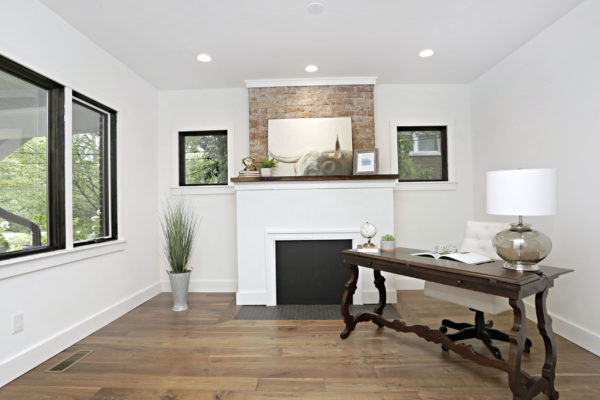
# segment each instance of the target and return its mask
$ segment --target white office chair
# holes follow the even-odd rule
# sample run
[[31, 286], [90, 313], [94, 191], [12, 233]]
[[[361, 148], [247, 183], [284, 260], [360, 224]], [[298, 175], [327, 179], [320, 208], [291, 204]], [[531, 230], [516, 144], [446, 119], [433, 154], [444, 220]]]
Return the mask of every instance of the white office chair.
[[[444, 319], [440, 328], [442, 332], [446, 333], [448, 327], [459, 331], [448, 336], [454, 341], [476, 338], [482, 341], [497, 359], [501, 359], [501, 351], [492, 344], [492, 339], [509, 342], [508, 334], [492, 328], [493, 322], [484, 320], [484, 313], [496, 315], [510, 309], [507, 298], [431, 282], [425, 282], [425, 295], [467, 307], [475, 312], [475, 324], [457, 323], [450, 320]], [[492, 244], [495, 234], [508, 228], [510, 224], [495, 222], [467, 221], [465, 235], [458, 252], [472, 252], [486, 256], [493, 259], [499, 259]], [[527, 338], [524, 351], [529, 353], [532, 342]], [[446, 346], [442, 346], [443, 350], [448, 350]]]

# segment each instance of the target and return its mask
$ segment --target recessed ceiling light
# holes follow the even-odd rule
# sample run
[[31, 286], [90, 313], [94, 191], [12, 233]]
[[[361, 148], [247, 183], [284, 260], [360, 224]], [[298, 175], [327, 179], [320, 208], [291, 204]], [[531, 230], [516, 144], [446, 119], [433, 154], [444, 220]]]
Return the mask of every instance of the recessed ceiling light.
[[202, 53], [197, 56], [197, 60], [201, 62], [207, 63], [211, 61], [212, 59], [212, 57], [210, 55]]
[[307, 9], [309, 13], [314, 14], [320, 14], [324, 12], [325, 7], [322, 3], [318, 2], [313, 2], [309, 4], [308, 3]]
[[315, 65], [308, 65], [305, 67], [305, 71], [308, 72], [314, 72], [318, 71], [318, 67]]
[[419, 56], [423, 58], [427, 58], [433, 56], [435, 52], [431, 49], [424, 49], [419, 52]]

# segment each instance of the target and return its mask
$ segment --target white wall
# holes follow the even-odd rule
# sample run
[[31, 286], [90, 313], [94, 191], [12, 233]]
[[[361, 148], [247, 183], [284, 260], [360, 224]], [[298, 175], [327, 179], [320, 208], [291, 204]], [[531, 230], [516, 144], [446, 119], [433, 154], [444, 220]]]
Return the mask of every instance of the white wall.
[[474, 208], [476, 217], [491, 219], [502, 218], [487, 216], [485, 210], [485, 172], [489, 170], [542, 167], [557, 167], [559, 175], [559, 207], [557, 216], [526, 218], [534, 227], [548, 234], [553, 242], [553, 249], [545, 264], [573, 268], [575, 272], [558, 279], [548, 298], [548, 303], [556, 332], [600, 355], [600, 292], [597, 287], [600, 276], [597, 253], [598, 239], [600, 235], [600, 202], [598, 150], [600, 146], [600, 53], [597, 48], [600, 35], [600, 2], [587, 0], [474, 82], [472, 86], [472, 111], [474, 190]]
[[[178, 132], [198, 130], [225, 129], [234, 136], [234, 148], [229, 154], [233, 161], [234, 168], [229, 175], [237, 176], [241, 167], [241, 160], [249, 154], [249, 138], [248, 97], [246, 88], [233, 89], [198, 90], [186, 91], [165, 91], [159, 93], [159, 143], [158, 147], [159, 189], [159, 201], [164, 201], [167, 196], [180, 195], [188, 202], [202, 219], [191, 262], [192, 270], [190, 291], [220, 291], [235, 292], [237, 287], [236, 211], [234, 191], [232, 187], [193, 187], [174, 189], [178, 186], [177, 171], [177, 144]], [[170, 290], [165, 270], [169, 268], [162, 257], [159, 268], [164, 290]]]
[[[156, 90], [41, 4], [31, 0], [3, 1], [0, 6], [0, 53], [40, 73], [113, 108], [118, 110], [118, 138], [119, 208], [120, 236], [126, 239], [126, 244], [110, 245], [112, 253], [8, 278], [0, 278], [0, 386], [85, 336], [159, 292], [156, 249], [158, 245], [156, 225], [157, 194], [156, 185], [157, 175], [156, 156], [158, 103]], [[38, 260], [1, 267], [2, 276], [15, 272], [38, 268], [47, 261]], [[11, 315], [16, 312], [25, 312], [25, 331], [11, 336]]]
[[[187, 130], [218, 129], [233, 127], [235, 136], [234, 165], [233, 177], [238, 175], [242, 158], [248, 155], [248, 105], [247, 88], [181, 91], [165, 91], [159, 93], [159, 178], [160, 196], [182, 194], [203, 218], [192, 261], [193, 269], [190, 289], [201, 291], [235, 291], [237, 282], [235, 202], [233, 191], [227, 193], [215, 188], [168, 190], [177, 186], [177, 132]], [[380, 172], [385, 173], [392, 171], [389, 148], [391, 141], [390, 122], [429, 123], [437, 121], [451, 124], [457, 185], [445, 185], [444, 190], [395, 191], [395, 233], [398, 245], [430, 248], [438, 242], [459, 244], [464, 232], [464, 222], [472, 216], [471, 144], [469, 126], [469, 90], [467, 85], [376, 85], [375, 93], [376, 146], [380, 149]], [[164, 260], [159, 268], [163, 282], [163, 290], [169, 290]]]
[[[394, 147], [392, 140], [397, 125], [427, 125], [448, 124], [449, 128], [448, 140], [450, 168], [454, 168], [454, 177], [450, 177], [456, 184], [441, 184], [428, 183], [409, 186], [421, 190], [395, 190], [395, 235], [399, 246], [430, 249], [437, 243], [453, 244], [458, 246], [464, 234], [464, 224], [472, 215], [472, 189], [469, 85], [376, 85], [375, 96], [376, 147], [380, 149], [380, 168], [382, 172], [397, 172], [397, 166], [389, 149]], [[433, 188], [438, 190], [422, 190]]]

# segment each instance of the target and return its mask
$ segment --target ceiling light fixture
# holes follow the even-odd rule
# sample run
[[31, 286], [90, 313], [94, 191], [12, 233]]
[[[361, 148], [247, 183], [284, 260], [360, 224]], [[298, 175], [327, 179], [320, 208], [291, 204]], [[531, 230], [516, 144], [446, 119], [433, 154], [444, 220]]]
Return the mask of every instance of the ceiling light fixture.
[[309, 4], [308, 3], [307, 10], [308, 12], [315, 15], [323, 13], [325, 7], [322, 3], [318, 2], [313, 2]]
[[419, 56], [422, 58], [427, 58], [432, 56], [435, 54], [434, 50], [430, 49], [424, 49], [419, 52]]
[[305, 67], [305, 71], [308, 72], [314, 72], [318, 71], [318, 67], [315, 65], [308, 65]]
[[202, 53], [197, 56], [197, 60], [204, 63], [208, 63], [208, 62], [212, 61], [212, 57], [210, 55]]

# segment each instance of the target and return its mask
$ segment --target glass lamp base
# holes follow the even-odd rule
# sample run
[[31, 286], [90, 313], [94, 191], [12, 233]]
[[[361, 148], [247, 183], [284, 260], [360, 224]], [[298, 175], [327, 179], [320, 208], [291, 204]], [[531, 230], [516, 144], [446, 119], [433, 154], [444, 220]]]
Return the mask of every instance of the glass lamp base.
[[511, 228], [498, 233], [493, 240], [493, 244], [500, 258], [505, 261], [503, 268], [520, 271], [535, 271], [539, 270], [538, 264], [548, 255], [552, 247], [550, 239], [542, 233], [531, 229], [530, 225], [520, 222], [515, 224], [511, 224]]
[[539, 265], [535, 264], [524, 264], [517, 262], [510, 262], [506, 261], [503, 266], [506, 269], [514, 270], [519, 271], [538, 271], [539, 269]]

